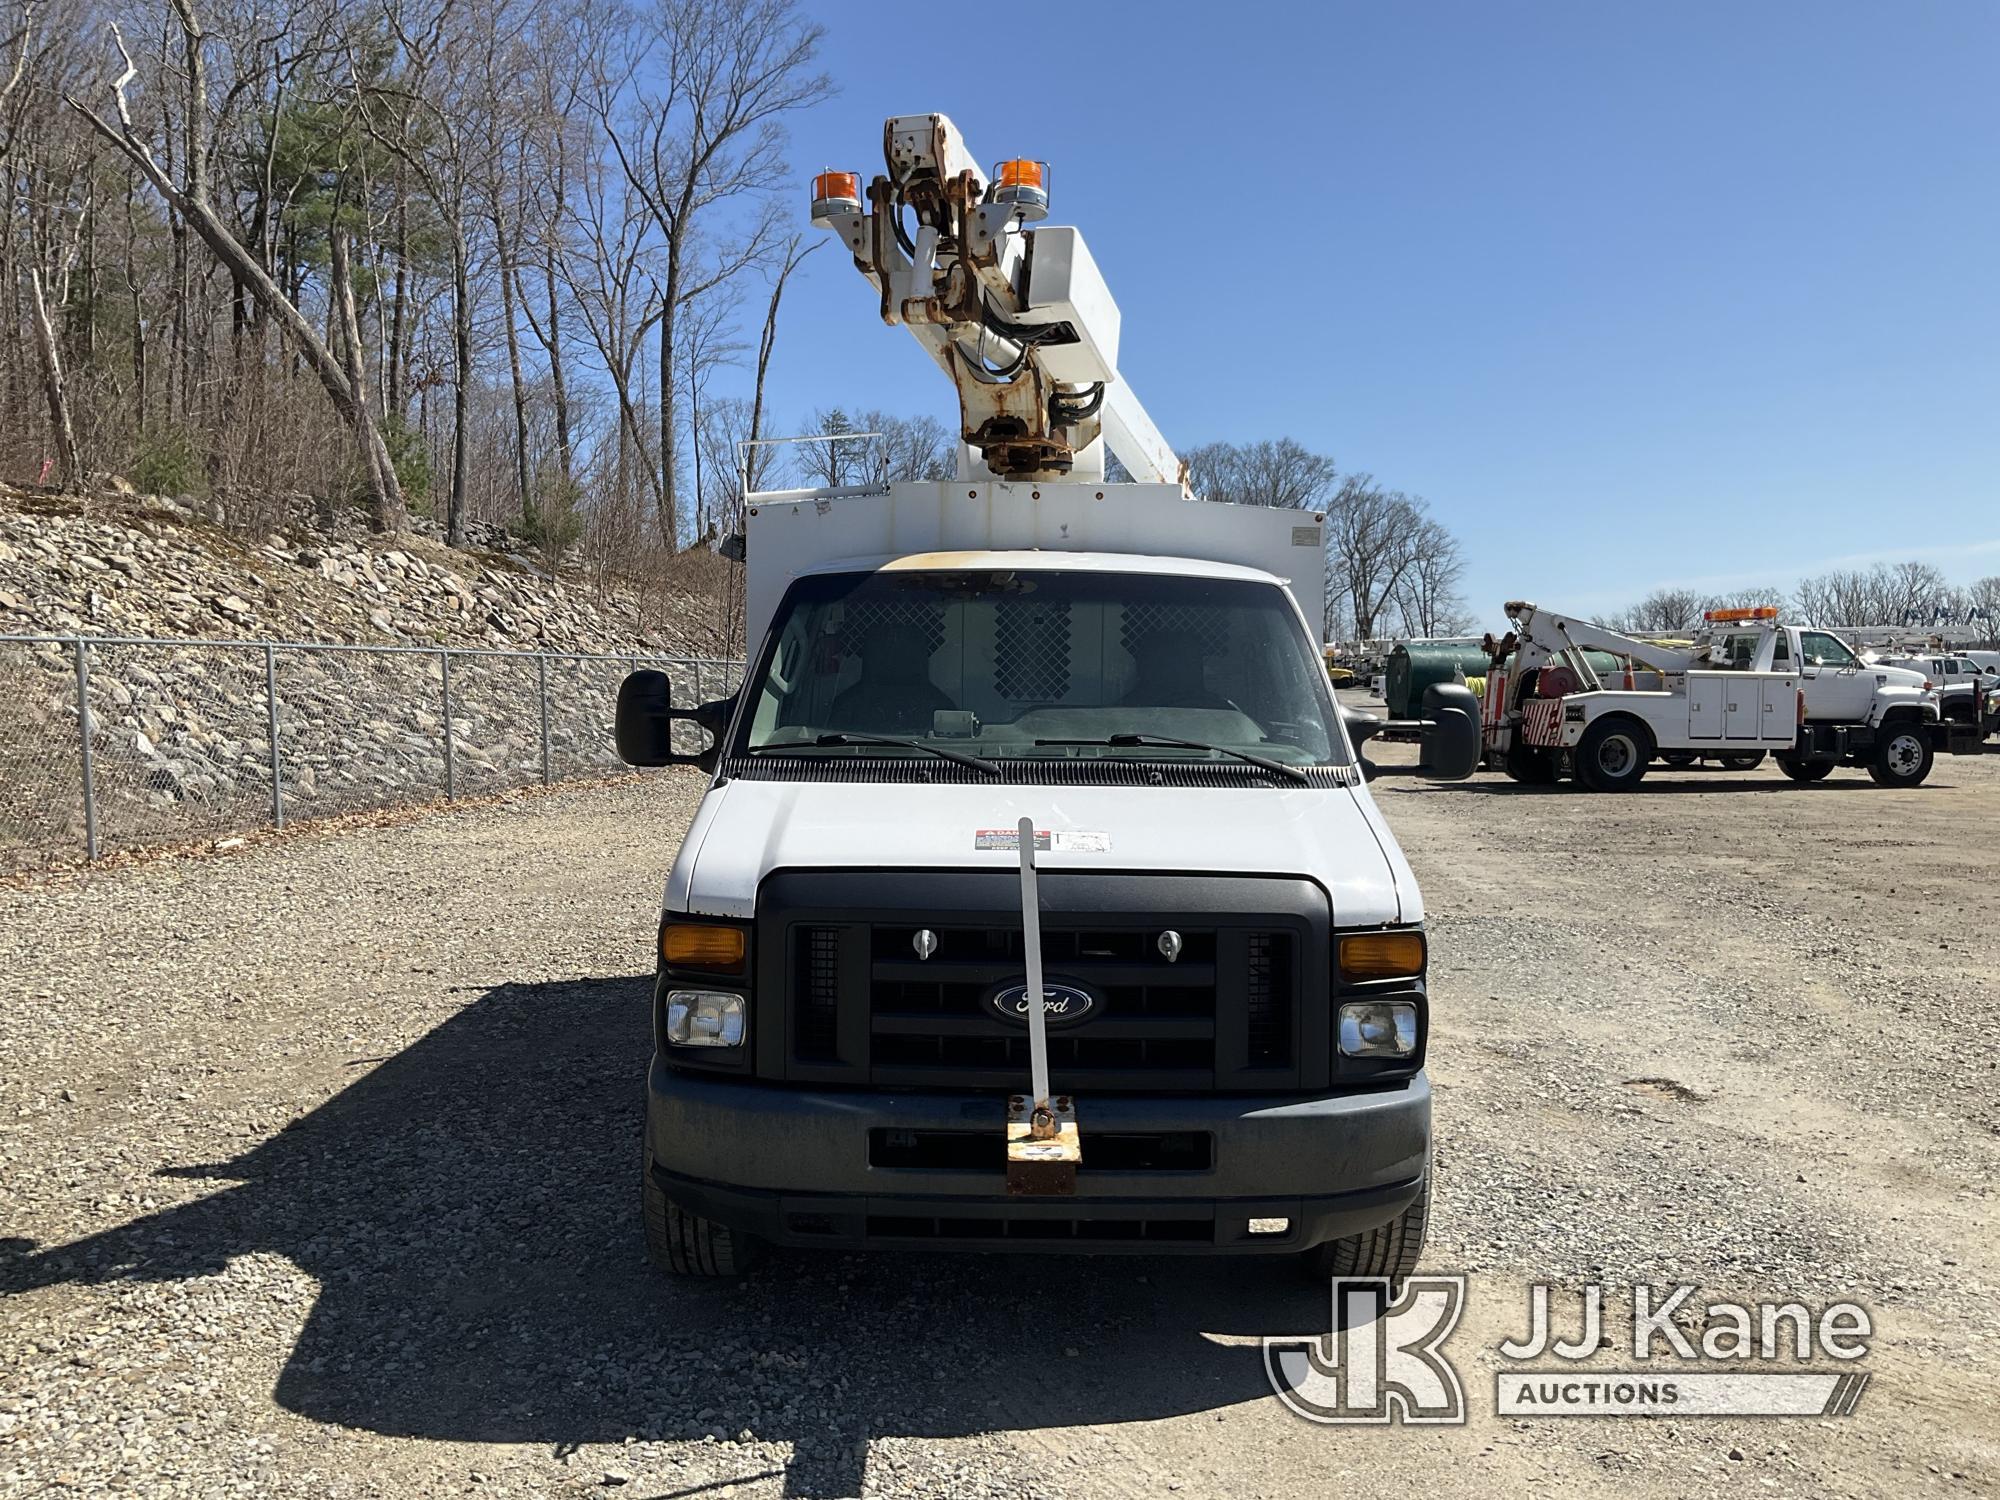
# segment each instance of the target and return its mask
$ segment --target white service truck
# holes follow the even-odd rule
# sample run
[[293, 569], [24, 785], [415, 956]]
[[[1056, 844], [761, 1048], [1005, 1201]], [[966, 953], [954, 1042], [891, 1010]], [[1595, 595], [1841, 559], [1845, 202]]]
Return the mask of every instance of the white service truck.
[[[1978, 737], [1940, 720], [1937, 694], [1919, 673], [1869, 664], [1829, 631], [1780, 623], [1776, 606], [1710, 610], [1702, 634], [1689, 643], [1651, 642], [1517, 600], [1505, 605], [1513, 630], [1493, 646], [1481, 715], [1486, 756], [1519, 782], [1550, 783], [1568, 774], [1595, 791], [1636, 787], [1655, 758], [1773, 755], [1785, 775], [1798, 782], [1819, 781], [1839, 765], [1863, 767], [1879, 785], [1916, 786], [1928, 778], [1936, 752], [1977, 753]], [[1590, 652], [1610, 653], [1625, 664], [1608, 675], [1592, 665]]]
[[[1046, 168], [1024, 161], [981, 172], [941, 115], [892, 118], [866, 213], [855, 175], [824, 174], [814, 205], [881, 293], [884, 317], [911, 327], [959, 387], [963, 443], [957, 480], [746, 496], [747, 679], [729, 700], [678, 708], [662, 673], [635, 672], [620, 691], [618, 747], [632, 764], [695, 763], [713, 776], [668, 876], [660, 923], [642, 1188], [648, 1252], [675, 1274], [736, 1274], [766, 1245], [1266, 1254], [1360, 1274], [1407, 1275], [1421, 1247], [1431, 1183], [1424, 908], [1415, 880], [1374, 802], [1321, 663], [1322, 516], [1198, 502], [1117, 371], [1117, 313], [1075, 230], [1029, 229], [1046, 207]], [[1425, 768], [1438, 777], [1469, 775], [1478, 756], [1477, 702], [1448, 684], [1427, 701]], [[1103, 479], [1106, 442], [1138, 482]], [[704, 744], [674, 743], [683, 720]]]

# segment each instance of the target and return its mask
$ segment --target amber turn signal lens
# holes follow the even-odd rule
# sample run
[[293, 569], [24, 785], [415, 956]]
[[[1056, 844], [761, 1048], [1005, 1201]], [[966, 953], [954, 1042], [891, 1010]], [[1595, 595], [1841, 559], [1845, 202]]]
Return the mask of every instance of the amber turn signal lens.
[[675, 923], [663, 927], [660, 939], [660, 951], [663, 962], [670, 967], [728, 971], [741, 970], [745, 955], [745, 937], [740, 928], [684, 923]]
[[1397, 930], [1343, 936], [1339, 942], [1339, 964], [1342, 977], [1349, 980], [1366, 980], [1390, 978], [1409, 978], [1421, 975], [1424, 969], [1426, 950], [1423, 933], [1415, 930]]

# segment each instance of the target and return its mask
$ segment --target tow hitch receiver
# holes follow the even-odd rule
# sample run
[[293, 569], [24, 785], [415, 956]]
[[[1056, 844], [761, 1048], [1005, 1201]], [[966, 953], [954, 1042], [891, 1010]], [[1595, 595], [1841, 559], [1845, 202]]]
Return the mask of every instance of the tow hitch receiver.
[[1070, 1196], [1076, 1192], [1076, 1175], [1080, 1160], [1080, 1141], [1072, 1099], [1063, 1095], [1050, 1101], [1046, 1109], [1037, 1110], [1026, 1096], [1018, 1095], [1009, 1098], [1007, 1121], [1007, 1192], [1015, 1196]]
[[1076, 1191], [1076, 1176], [1082, 1153], [1074, 1102], [1069, 1096], [1051, 1097], [1049, 1077], [1038, 898], [1033, 860], [1035, 839], [1033, 820], [1024, 816], [1018, 823], [1021, 875], [1026, 983], [1031, 1081], [1030, 1094], [1009, 1096], [1006, 1123], [1007, 1192], [1014, 1196], [1073, 1196]]

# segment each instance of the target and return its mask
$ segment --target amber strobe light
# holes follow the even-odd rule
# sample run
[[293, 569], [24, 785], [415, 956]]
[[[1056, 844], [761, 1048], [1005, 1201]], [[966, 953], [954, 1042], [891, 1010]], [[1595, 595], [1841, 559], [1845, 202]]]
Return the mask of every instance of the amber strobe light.
[[1415, 977], [1423, 972], [1425, 960], [1425, 941], [1422, 932], [1414, 930], [1398, 930], [1343, 936], [1339, 942], [1339, 965], [1343, 979], [1354, 980]]
[[1710, 623], [1733, 623], [1749, 621], [1769, 621], [1778, 619], [1779, 611], [1776, 605], [1706, 610], [1703, 618]]
[[1009, 159], [996, 164], [990, 195], [994, 203], [1009, 206], [1016, 217], [1027, 222], [1037, 221], [1046, 216], [1049, 205], [1047, 162], [1028, 159]]
[[836, 213], [859, 213], [861, 209], [861, 179], [858, 173], [829, 170], [816, 175], [812, 181], [812, 222], [819, 227], [827, 227]]
[[728, 972], [741, 969], [745, 955], [744, 932], [739, 928], [689, 923], [672, 923], [661, 928], [660, 951], [663, 962], [670, 967], [699, 969]]

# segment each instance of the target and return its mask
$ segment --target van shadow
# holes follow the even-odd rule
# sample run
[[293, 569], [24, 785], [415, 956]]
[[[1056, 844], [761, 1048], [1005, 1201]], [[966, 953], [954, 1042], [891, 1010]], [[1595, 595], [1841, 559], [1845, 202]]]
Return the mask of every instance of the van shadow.
[[[963, 1255], [777, 1256], [746, 1283], [669, 1282], [646, 1266], [639, 1237], [638, 1173], [650, 982], [643, 976], [500, 986], [291, 1126], [225, 1164], [164, 1166], [161, 1173], [236, 1184], [212, 1195], [58, 1248], [0, 1243], [0, 1291], [135, 1278], [164, 1282], [213, 1275], [239, 1254], [275, 1250], [301, 1265], [323, 1288], [277, 1384], [277, 1402], [300, 1415], [391, 1436], [552, 1446], [698, 1437], [708, 1430], [794, 1444], [788, 1495], [859, 1494], [866, 1440], [1152, 1419], [1270, 1397], [1257, 1344], [1220, 1344], [1209, 1336], [1324, 1332], [1328, 1297], [1275, 1262]], [[1036, 1400], [1055, 1375], [1062, 1399]]]

